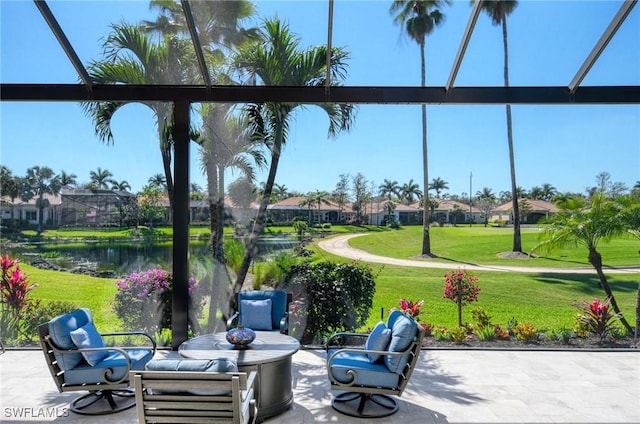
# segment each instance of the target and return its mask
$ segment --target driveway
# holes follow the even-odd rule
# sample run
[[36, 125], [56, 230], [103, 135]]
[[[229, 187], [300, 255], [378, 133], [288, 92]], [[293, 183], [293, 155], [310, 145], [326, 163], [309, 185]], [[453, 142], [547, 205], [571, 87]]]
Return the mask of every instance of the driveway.
[[[409, 259], [402, 259], [386, 257], [372, 254], [362, 250], [353, 248], [349, 244], [349, 240], [355, 237], [365, 236], [368, 234], [355, 234], [341, 235], [322, 240], [318, 244], [321, 249], [338, 256], [371, 263], [378, 263], [401, 266], [446, 269], [453, 269], [464, 268], [468, 270], [485, 271], [532, 273], [540, 273], [544, 272], [548, 273], [569, 274], [595, 274], [595, 270], [591, 267], [575, 268], [552, 268], [497, 265], [486, 265], [456, 261], [452, 261], [448, 263], [435, 261], [427, 258]], [[640, 273], [640, 267], [628, 267], [603, 267], [607, 273]]]

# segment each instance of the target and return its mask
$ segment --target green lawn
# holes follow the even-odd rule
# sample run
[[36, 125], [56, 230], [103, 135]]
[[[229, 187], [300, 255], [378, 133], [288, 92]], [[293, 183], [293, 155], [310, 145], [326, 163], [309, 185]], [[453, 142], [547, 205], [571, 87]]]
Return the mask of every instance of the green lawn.
[[[461, 263], [478, 264], [507, 265], [539, 267], [591, 267], [587, 259], [587, 249], [582, 247], [560, 250], [547, 255], [525, 259], [507, 259], [499, 257], [499, 253], [512, 250], [513, 229], [478, 226], [472, 227], [435, 227], [430, 230], [431, 250], [439, 258], [434, 260], [440, 262], [456, 261]], [[412, 258], [421, 253], [422, 239], [422, 226], [408, 226], [398, 230], [372, 233], [350, 240], [350, 246], [379, 255], [405, 259]], [[605, 265], [612, 266], [635, 265], [640, 264], [638, 253], [640, 242], [633, 238], [622, 238], [602, 243], [598, 247]], [[534, 228], [522, 228], [521, 233], [523, 251], [529, 253], [539, 241], [541, 230]]]
[[[475, 306], [481, 307], [491, 315], [494, 322], [504, 326], [512, 317], [521, 322], [529, 322], [541, 331], [573, 326], [577, 310], [571, 303], [581, 300], [590, 300], [595, 297], [603, 298], [605, 293], [599, 288], [596, 274], [511, 273], [482, 271], [474, 273], [479, 277], [481, 290], [478, 302], [464, 308], [463, 320], [471, 321], [471, 309]], [[511, 250], [511, 229], [475, 227], [447, 227], [431, 229], [432, 250], [440, 256], [461, 263], [476, 263], [527, 266], [589, 266], [583, 247], [560, 252], [556, 256], [526, 260], [502, 259], [495, 256], [498, 252]], [[380, 310], [398, 306], [398, 299], [425, 300], [421, 319], [432, 324], [453, 327], [456, 323], [456, 307], [452, 302], [442, 298], [445, 270], [390, 266], [372, 264], [377, 284], [373, 308], [367, 326], [372, 327], [380, 317]], [[21, 264], [31, 283], [38, 286], [32, 293], [33, 297], [45, 301], [60, 300], [73, 302], [78, 306], [88, 307], [93, 311], [97, 325], [103, 331], [119, 330], [121, 323], [110, 308], [116, 291], [115, 279], [102, 279], [55, 271], [47, 271]], [[352, 245], [378, 254], [400, 258], [410, 258], [419, 252], [421, 240], [421, 227], [406, 227], [397, 231], [373, 231], [369, 234], [352, 240]], [[635, 323], [635, 306], [640, 274], [612, 274], [606, 274], [622, 311], [631, 325]], [[606, 265], [638, 265], [638, 242], [633, 240], [616, 240], [600, 248]], [[523, 229], [523, 248], [530, 249], [537, 241], [537, 229]], [[346, 261], [313, 247], [316, 260]], [[334, 231], [341, 233], [355, 232], [359, 227], [333, 227]]]

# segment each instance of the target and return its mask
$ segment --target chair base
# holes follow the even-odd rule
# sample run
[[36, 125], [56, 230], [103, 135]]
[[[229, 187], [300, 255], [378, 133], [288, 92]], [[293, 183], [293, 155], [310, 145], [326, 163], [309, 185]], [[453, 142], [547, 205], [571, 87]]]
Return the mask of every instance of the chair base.
[[399, 408], [397, 400], [390, 396], [381, 394], [345, 392], [335, 396], [332, 400], [332, 406], [336, 411], [349, 416], [360, 418], [377, 418], [389, 416], [395, 414]]
[[75, 399], [70, 405], [70, 410], [76, 414], [85, 415], [105, 415], [120, 412], [135, 406], [135, 392], [131, 389], [119, 389], [117, 390], [106, 390], [92, 391]]

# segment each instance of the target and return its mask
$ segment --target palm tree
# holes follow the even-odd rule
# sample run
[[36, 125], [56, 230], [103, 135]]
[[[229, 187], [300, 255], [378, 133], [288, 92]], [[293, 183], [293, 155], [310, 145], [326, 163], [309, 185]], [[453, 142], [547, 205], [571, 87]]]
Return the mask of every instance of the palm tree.
[[556, 188], [552, 185], [548, 183], [544, 183], [541, 188], [542, 190], [542, 199], [548, 202], [550, 202], [555, 196], [558, 193]]
[[[501, 25], [503, 38], [504, 68], [504, 79], [505, 87], [509, 87], [508, 45], [507, 24], [507, 16], [513, 12], [517, 5], [517, 0], [496, 0], [482, 2], [481, 9], [487, 13], [494, 25]], [[510, 165], [511, 187], [512, 194], [511, 198], [514, 218], [514, 230], [512, 251], [517, 252], [522, 252], [521, 233], [520, 229], [518, 200], [516, 178], [512, 128], [512, 117], [510, 104], [506, 104], [506, 112], [508, 145]]]
[[586, 247], [588, 254], [588, 261], [594, 268], [599, 278], [600, 286], [611, 301], [611, 305], [619, 316], [621, 323], [631, 333], [631, 327], [621, 313], [603, 270], [602, 256], [598, 250], [599, 241], [606, 241], [622, 234], [626, 229], [620, 218], [621, 208], [619, 204], [607, 198], [605, 193], [599, 191], [591, 198], [591, 202], [588, 206], [583, 199], [573, 198], [559, 205], [560, 211], [549, 219], [549, 224], [541, 235], [542, 241], [535, 246], [532, 251], [551, 251], [562, 247], [580, 245]]
[[483, 187], [483, 189], [479, 191], [476, 192], [476, 197], [479, 199], [489, 199], [494, 201], [497, 200], [497, 197], [489, 187]]
[[342, 222], [342, 213], [344, 206], [348, 199], [348, 194], [349, 174], [340, 174], [339, 179], [333, 192], [332, 197], [337, 204], [339, 209], [338, 214], [338, 222]]
[[108, 189], [109, 185], [112, 181], [113, 173], [105, 169], [106, 170], [102, 170], [99, 166], [96, 171], [90, 171], [90, 185], [96, 189]]
[[159, 173], [152, 176], [148, 179], [148, 184], [153, 187], [158, 188], [164, 191], [165, 190], [167, 189], [167, 181], [164, 175]]
[[329, 196], [331, 195], [326, 191], [316, 190], [313, 192], [309, 193], [313, 203], [317, 206], [318, 216], [318, 223], [322, 223], [321, 215], [320, 213], [321, 205], [330, 205]]
[[403, 184], [400, 188], [400, 198], [404, 200], [407, 205], [409, 205], [413, 203], [417, 200], [423, 197], [423, 194], [419, 187], [419, 184], [415, 183], [412, 178], [408, 183]]
[[[327, 72], [331, 72], [331, 83], [335, 84], [344, 78], [347, 52], [340, 48], [332, 48], [330, 54], [330, 69], [327, 70], [327, 49], [324, 45], [300, 51], [298, 38], [291, 33], [287, 25], [276, 18], [265, 20], [259, 35], [260, 42], [245, 46], [241, 49], [236, 62], [237, 66], [247, 70], [249, 78], [254, 82], [257, 78], [267, 86], [325, 86]], [[251, 106], [248, 111], [256, 134], [261, 137], [270, 150], [271, 159], [268, 174], [258, 212], [243, 260], [237, 275], [234, 292], [240, 291], [251, 262], [256, 253], [258, 238], [265, 224], [266, 212], [272, 192], [282, 149], [286, 142], [290, 120], [294, 111], [303, 105], [297, 103], [266, 103]], [[354, 114], [354, 106], [349, 104], [319, 104], [329, 117], [329, 137], [335, 136], [340, 130], [349, 130]]]
[[448, 182], [445, 181], [439, 177], [435, 177], [437, 178], [434, 178], [429, 186], [430, 191], [431, 190], [435, 190], [436, 192], [436, 197], [438, 198], [442, 197], [440, 195], [442, 191], [443, 190], [447, 190], [449, 189]]
[[384, 179], [384, 181], [378, 188], [378, 194], [383, 197], [385, 197], [389, 200], [391, 200], [395, 197], [400, 197], [400, 187], [397, 181], [394, 180]]
[[[445, 4], [450, 4], [449, 0], [394, 0], [390, 8], [390, 13], [395, 15], [393, 22], [404, 27], [408, 36], [419, 45], [421, 62], [421, 87], [426, 86], [426, 68], [425, 53], [426, 37], [439, 25], [444, 22], [444, 15], [437, 9]], [[428, 167], [427, 122], [426, 104], [421, 104], [422, 120], [423, 175], [424, 205], [422, 255], [431, 255], [431, 249], [429, 228], [430, 224], [429, 218]]]
[[43, 226], [44, 208], [49, 206], [49, 201], [43, 197], [46, 194], [57, 196], [62, 186], [60, 182], [60, 178], [54, 172], [51, 168], [35, 166], [26, 170], [26, 176], [22, 179], [21, 196], [22, 200], [28, 201], [36, 197], [36, 206], [38, 209], [38, 233], [42, 232]]
[[[196, 61], [190, 41], [173, 36], [166, 36], [155, 42], [136, 26], [124, 23], [112, 25], [112, 31], [102, 46], [107, 59], [89, 63], [88, 70], [94, 84], [138, 84], [179, 85], [195, 81], [195, 65]], [[152, 110], [155, 117], [167, 191], [171, 209], [173, 205], [173, 196], [174, 188], [171, 165], [172, 159], [172, 139], [171, 132], [173, 115], [172, 104], [168, 102], [147, 101], [143, 103]], [[83, 104], [84, 110], [94, 121], [96, 135], [105, 143], [113, 143], [111, 124], [114, 114], [127, 102], [89, 102]]]
[[288, 191], [287, 187], [283, 184], [282, 185], [278, 184], [274, 184], [274, 186], [272, 192], [272, 202], [276, 203], [287, 198], [288, 196]]
[[225, 172], [229, 169], [236, 169], [252, 183], [255, 178], [255, 171], [254, 164], [260, 167], [264, 166], [265, 161], [259, 140], [252, 140], [249, 133], [247, 117], [228, 114], [229, 108], [225, 105], [206, 103], [201, 106], [200, 111], [203, 123], [200, 157], [201, 166], [207, 176], [209, 197], [211, 240], [211, 246], [215, 259], [224, 263], [223, 238], [225, 184]]
[[21, 184], [21, 178], [13, 176], [11, 170], [4, 165], [0, 165], [0, 195], [5, 196], [11, 199], [10, 208], [11, 216], [10, 214], [12, 220], [14, 217], [14, 206], [15, 200], [20, 196]]
[[73, 174], [68, 174], [63, 169], [59, 175], [61, 185], [64, 186], [75, 186], [77, 183], [77, 175]]
[[112, 190], [123, 191], [130, 191], [131, 187], [127, 180], [118, 181], [116, 180], [111, 180], [111, 188]]

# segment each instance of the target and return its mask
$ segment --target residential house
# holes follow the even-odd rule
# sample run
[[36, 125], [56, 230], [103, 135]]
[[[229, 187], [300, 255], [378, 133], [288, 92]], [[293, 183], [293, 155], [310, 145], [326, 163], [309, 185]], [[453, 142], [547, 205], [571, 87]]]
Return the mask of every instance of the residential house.
[[[0, 199], [0, 219], [3, 221], [13, 220], [26, 222], [32, 225], [37, 225], [39, 221], [39, 215], [40, 211], [36, 204], [38, 197], [25, 201], [20, 198], [12, 199], [8, 196], [2, 196]], [[42, 222], [46, 224], [56, 224], [59, 218], [58, 212], [62, 201], [61, 196], [46, 194], [42, 197], [47, 201], [47, 205], [42, 209], [43, 217]]]
[[354, 218], [355, 214], [350, 205], [342, 205], [341, 209], [337, 202], [331, 201], [324, 203], [309, 205], [304, 205], [305, 200], [305, 196], [294, 196], [270, 205], [267, 208], [268, 216], [272, 222], [292, 222], [295, 218], [302, 219], [308, 222], [317, 223], [329, 223], [334, 224], [346, 222]]
[[[438, 204], [431, 212], [432, 220], [441, 224], [455, 224], [484, 223], [485, 219], [484, 213], [479, 209], [473, 206], [455, 200], [436, 198], [430, 198]], [[418, 204], [413, 204], [417, 207], [418, 207]]]
[[[533, 224], [538, 223], [541, 219], [546, 218], [559, 211], [558, 207], [554, 204], [546, 201], [523, 198], [519, 200], [519, 204], [521, 219], [521, 223]], [[503, 222], [509, 224], [513, 224], [513, 219], [512, 202], [506, 202], [495, 209], [490, 220]]]

